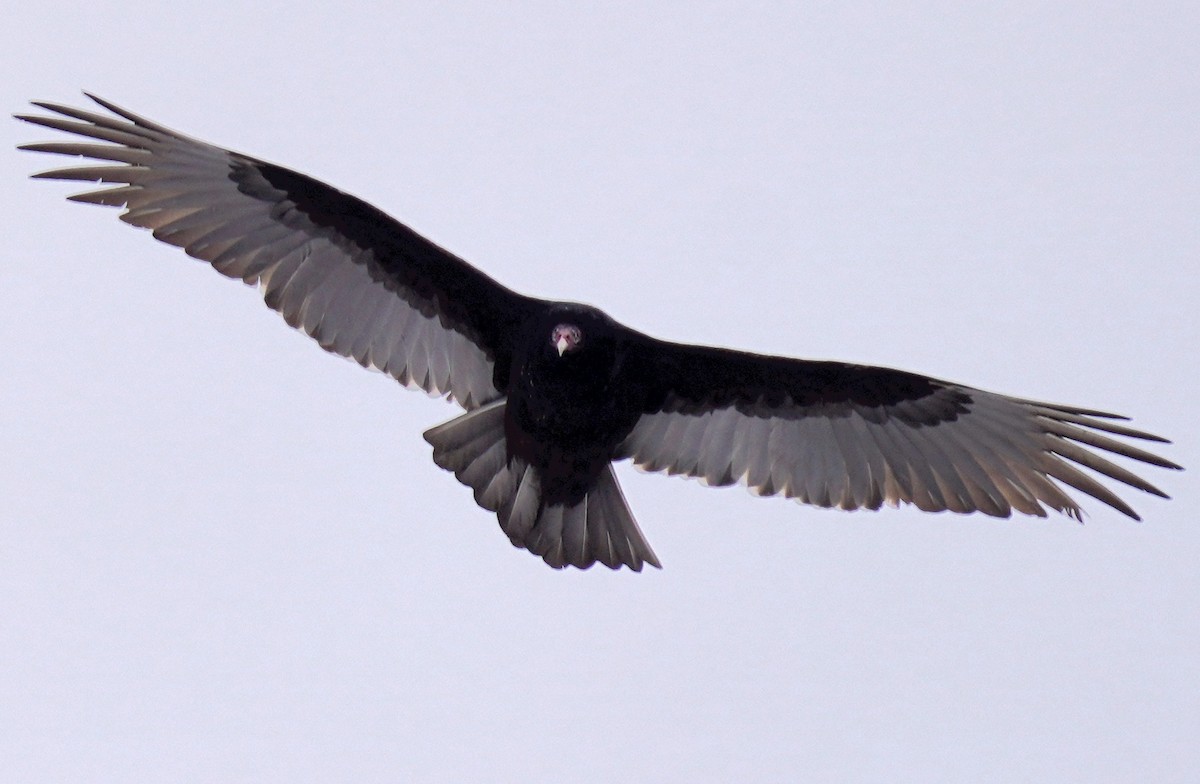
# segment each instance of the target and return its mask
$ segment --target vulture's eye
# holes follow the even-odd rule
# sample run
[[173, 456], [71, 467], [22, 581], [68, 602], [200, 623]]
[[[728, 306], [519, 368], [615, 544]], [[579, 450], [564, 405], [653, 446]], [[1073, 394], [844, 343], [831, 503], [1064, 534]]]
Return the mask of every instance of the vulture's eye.
[[560, 356], [576, 349], [580, 346], [583, 340], [582, 331], [576, 326], [569, 324], [559, 324], [552, 330], [550, 342], [555, 348]]

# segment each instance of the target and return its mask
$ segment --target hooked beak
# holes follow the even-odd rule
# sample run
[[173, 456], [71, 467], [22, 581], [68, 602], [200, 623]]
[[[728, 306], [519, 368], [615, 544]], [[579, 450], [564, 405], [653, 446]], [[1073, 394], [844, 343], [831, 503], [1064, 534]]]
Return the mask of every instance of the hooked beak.
[[558, 355], [561, 357], [570, 345], [570, 341], [566, 335], [560, 335], [555, 342], [555, 346], [558, 352]]

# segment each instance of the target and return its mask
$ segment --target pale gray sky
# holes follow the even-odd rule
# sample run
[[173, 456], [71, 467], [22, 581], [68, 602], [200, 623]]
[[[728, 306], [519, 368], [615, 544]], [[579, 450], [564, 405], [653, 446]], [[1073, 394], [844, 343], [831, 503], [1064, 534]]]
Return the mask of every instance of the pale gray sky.
[[10, 782], [365, 781], [1186, 781], [1200, 764], [1200, 542], [1195, 355], [1200, 336], [1200, 14], [1193, 4], [1008, 4], [1002, 9], [735, 3], [499, 4], [402, 3], [388, 11], [267, 3], [249, 12], [210, 3], [97, 3], [8, 8], [0, 49], [3, 107], [21, 112], [30, 98], [80, 103], [85, 88], [192, 135], [294, 167], [367, 199], [519, 291], [588, 302], [655, 336], [776, 353], [893, 365], [1012, 394], [1115, 410], [1178, 443], [1161, 451], [1192, 472], [1145, 471], [1175, 499], [1126, 494], [1146, 520], [1138, 525], [1091, 501], [1088, 522], [828, 511], [621, 469], [629, 500], [666, 567], [662, 572], [554, 571], [513, 547], [455, 478], [435, 467], [420, 432], [458, 411], [324, 353], [265, 308], [256, 294], [117, 221], [115, 211], [65, 203], [70, 186], [24, 179], [54, 162], [11, 149], [53, 133], [4, 122], [1, 180], [8, 250], [0, 267], [0, 333], [7, 363], [0, 395], [0, 762]]

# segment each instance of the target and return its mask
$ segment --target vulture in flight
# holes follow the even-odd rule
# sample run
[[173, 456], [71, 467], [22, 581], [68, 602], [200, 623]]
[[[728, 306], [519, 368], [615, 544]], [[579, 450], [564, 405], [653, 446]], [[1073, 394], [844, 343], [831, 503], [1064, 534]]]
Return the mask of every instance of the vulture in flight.
[[74, 201], [123, 208], [120, 219], [261, 290], [267, 305], [328, 350], [390, 375], [402, 384], [456, 401], [466, 413], [425, 433], [436, 463], [472, 489], [478, 505], [495, 513], [510, 542], [539, 556], [550, 566], [658, 567], [660, 562], [634, 519], [611, 464], [626, 458], [645, 470], [697, 478], [709, 485], [745, 484], [755, 493], [848, 510], [912, 504], [924, 511], [1045, 516], [1048, 507], [1080, 520], [1082, 511], [1061, 485], [1069, 486], [1139, 520], [1132, 508], [1084, 469], [1157, 496], [1166, 494], [1096, 450], [1170, 469], [1180, 467], [1120, 438], [1165, 443], [1165, 439], [1119, 424], [1124, 417], [1093, 410], [1010, 397], [899, 370], [827, 361], [811, 361], [660, 341], [618, 323], [593, 306], [528, 297], [510, 290], [369, 204], [298, 172], [193, 139], [90, 95], [108, 114], [49, 103], [34, 103], [48, 114], [17, 117], [82, 139], [22, 145], [27, 150], [94, 160], [34, 175], [39, 178], [114, 184], [69, 197]]

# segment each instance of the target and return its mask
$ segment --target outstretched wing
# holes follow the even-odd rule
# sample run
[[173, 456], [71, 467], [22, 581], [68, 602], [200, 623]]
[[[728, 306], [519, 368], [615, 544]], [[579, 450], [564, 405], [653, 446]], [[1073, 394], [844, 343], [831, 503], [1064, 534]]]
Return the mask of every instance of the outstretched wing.
[[507, 368], [512, 350], [510, 339], [533, 300], [514, 293], [365, 202], [297, 172], [192, 139], [89, 95], [115, 117], [55, 104], [34, 103], [53, 115], [21, 115], [18, 119], [85, 137], [87, 141], [27, 144], [21, 149], [96, 159], [101, 164], [58, 169], [34, 175], [39, 178], [114, 183], [118, 185], [69, 197], [75, 201], [126, 208], [120, 218], [212, 265], [218, 272], [259, 286], [267, 304], [330, 351], [388, 373], [407, 386], [450, 397], [469, 410], [502, 396], [494, 381], [493, 367]]
[[1156, 466], [1179, 469], [1175, 464], [1111, 436], [1162, 442], [1166, 440], [1112, 422], [1123, 417], [1096, 411], [1017, 399], [895, 370], [831, 362], [813, 362], [646, 340], [633, 350], [649, 379], [648, 406], [619, 450], [644, 469], [696, 477], [713, 486], [744, 483], [761, 496], [779, 494], [818, 506], [857, 509], [910, 503], [925, 511], [981, 512], [1002, 518], [1017, 512], [1044, 517], [1047, 506], [1081, 520], [1082, 511], [1054, 480], [1069, 485], [1139, 520], [1132, 508], [1079, 466], [1154, 495], [1166, 497], [1162, 491], [1090, 448], [1099, 449]]

